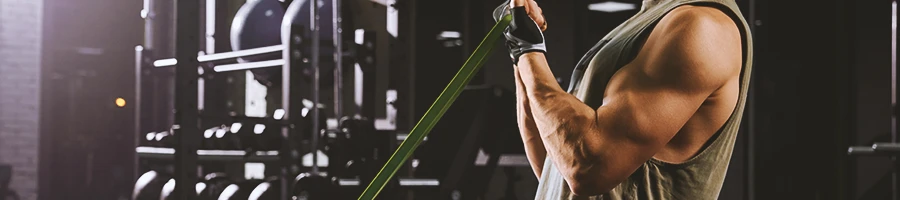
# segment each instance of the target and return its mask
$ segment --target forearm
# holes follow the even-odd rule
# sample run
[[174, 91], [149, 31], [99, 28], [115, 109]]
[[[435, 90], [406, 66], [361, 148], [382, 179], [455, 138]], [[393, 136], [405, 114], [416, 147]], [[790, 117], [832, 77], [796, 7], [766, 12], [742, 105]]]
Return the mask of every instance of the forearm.
[[596, 126], [596, 112], [591, 108], [572, 95], [563, 90], [556, 81], [547, 63], [546, 59], [542, 53], [530, 53], [521, 56], [518, 65], [521, 77], [528, 99], [529, 107], [532, 112], [532, 116], [541, 136], [542, 141], [547, 153], [560, 171], [569, 182], [584, 182], [577, 179], [592, 177], [584, 175], [593, 172], [596, 167], [601, 167], [602, 163], [597, 162], [599, 158], [592, 150], [598, 148], [596, 139], [599, 133]]
[[531, 113], [530, 107], [523, 83], [520, 77], [518, 69], [514, 66], [515, 79], [516, 83], [516, 105], [518, 126], [524, 145], [526, 156], [537, 178], [540, 178], [546, 156], [546, 150], [541, 139], [538, 130]]

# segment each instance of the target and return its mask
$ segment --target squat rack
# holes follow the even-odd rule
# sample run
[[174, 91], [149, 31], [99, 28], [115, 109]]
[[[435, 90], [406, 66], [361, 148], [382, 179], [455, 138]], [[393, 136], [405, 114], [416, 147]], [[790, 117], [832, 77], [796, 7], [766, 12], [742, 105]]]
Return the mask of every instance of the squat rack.
[[[302, 74], [301, 70], [291, 70], [291, 66], [309, 65], [313, 70], [313, 84], [311, 89], [313, 105], [319, 105], [319, 68], [318, 1], [311, 1], [307, 4], [310, 8], [311, 26], [304, 30], [288, 25], [282, 25], [282, 36], [287, 34], [287, 38], [281, 38], [284, 44], [259, 48], [198, 56], [200, 40], [200, 1], [192, 0], [175, 0], [176, 13], [175, 28], [175, 58], [154, 60], [153, 52], [155, 38], [157, 34], [154, 29], [156, 12], [153, 0], [144, 0], [144, 9], [141, 16], [145, 19], [145, 46], [136, 46], [135, 95], [135, 134], [143, 134], [142, 105], [142, 81], [145, 73], [153, 68], [175, 67], [174, 123], [171, 128], [176, 135], [178, 142], [174, 149], [175, 172], [174, 176], [177, 183], [196, 183], [198, 179], [198, 152], [201, 138], [200, 123], [203, 117], [209, 117], [202, 114], [203, 91], [202, 74], [272, 67], [282, 67], [282, 108], [285, 112], [283, 116], [277, 116], [276, 121], [280, 121], [281, 133], [285, 138], [283, 147], [277, 157], [280, 161], [281, 199], [288, 199], [288, 180], [293, 180], [289, 168], [297, 159], [291, 155], [297, 148], [290, 145], [291, 137], [297, 128], [312, 128], [311, 133], [318, 133], [320, 120], [324, 120], [318, 109], [312, 109], [312, 127], [295, 127], [303, 111], [302, 105], [301, 90], [292, 89], [290, 85], [301, 85], [296, 82]], [[303, 31], [310, 31], [312, 35], [310, 43], [317, 48], [311, 48], [309, 63], [303, 63], [303, 57], [295, 53], [304, 44], [299, 40], [288, 40], [289, 38], [300, 37]], [[207, 0], [207, 34], [215, 33], [216, 27], [208, 24], [215, 24], [216, 12], [221, 4], [216, 4], [216, 0]], [[282, 53], [282, 59], [245, 63], [235, 63], [237, 59], [243, 56], [269, 54]], [[194, 184], [176, 184], [176, 199], [184, 200], [197, 199], [196, 193], [179, 191], [195, 191]], [[332, 30], [336, 52], [336, 63], [339, 67], [343, 58], [340, 30]], [[312, 134], [312, 173], [318, 173], [318, 157], [317, 153], [319, 134]], [[339, 29], [341, 21], [340, 0], [334, 0], [333, 29]], [[207, 38], [207, 52], [215, 52], [215, 39]], [[339, 82], [342, 75], [338, 66], [334, 76]], [[241, 159], [241, 157], [222, 155], [217, 157], [222, 158]], [[334, 104], [336, 111], [341, 112], [340, 104]], [[340, 93], [336, 93], [336, 100], [341, 100]], [[339, 90], [341, 81], [334, 85]], [[139, 166], [136, 158], [135, 167]], [[139, 143], [136, 138], [135, 147]]]

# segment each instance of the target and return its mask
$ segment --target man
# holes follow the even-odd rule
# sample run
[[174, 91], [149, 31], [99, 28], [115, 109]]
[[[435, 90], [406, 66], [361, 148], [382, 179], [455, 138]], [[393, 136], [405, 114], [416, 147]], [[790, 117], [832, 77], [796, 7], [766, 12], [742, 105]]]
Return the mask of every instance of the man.
[[688, 200], [717, 199], [724, 179], [743, 111], [751, 69], [752, 49], [749, 29], [733, 0], [644, 0], [641, 11], [611, 32], [584, 56], [576, 68], [568, 91], [562, 89], [555, 80], [544, 54], [548, 53], [542, 33], [548, 26], [535, 0], [512, 0], [495, 10], [495, 18], [509, 12], [514, 18], [505, 34], [514, 66], [517, 95], [518, 123], [529, 161], [540, 182], [536, 199], [669, 199]]

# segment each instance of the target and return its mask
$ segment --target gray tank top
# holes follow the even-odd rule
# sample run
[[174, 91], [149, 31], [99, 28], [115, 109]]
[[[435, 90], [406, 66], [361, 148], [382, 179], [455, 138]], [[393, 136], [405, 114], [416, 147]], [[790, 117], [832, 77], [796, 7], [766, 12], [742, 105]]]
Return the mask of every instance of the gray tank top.
[[616, 71], [633, 60], [643, 44], [643, 39], [666, 13], [681, 5], [698, 5], [715, 7], [730, 15], [738, 26], [742, 35], [744, 65], [742, 70], [739, 97], [737, 106], [730, 117], [723, 126], [697, 155], [682, 163], [668, 163], [655, 159], [651, 159], [642, 164], [630, 177], [606, 194], [594, 196], [577, 196], [571, 193], [563, 177], [550, 159], [545, 161], [537, 192], [536, 199], [543, 200], [567, 199], [616, 200], [628, 199], [653, 200], [696, 200], [717, 199], [724, 180], [740, 124], [746, 100], [752, 65], [752, 42], [749, 28], [734, 0], [644, 0], [640, 11], [608, 34], [581, 59], [575, 69], [568, 91], [587, 104], [595, 109], [602, 105], [602, 101], [608, 81]]

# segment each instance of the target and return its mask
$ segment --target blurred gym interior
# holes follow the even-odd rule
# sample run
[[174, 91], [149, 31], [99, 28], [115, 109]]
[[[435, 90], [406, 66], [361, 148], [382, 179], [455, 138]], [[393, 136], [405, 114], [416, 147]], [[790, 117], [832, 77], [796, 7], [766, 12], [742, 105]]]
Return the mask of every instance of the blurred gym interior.
[[[186, 180], [198, 199], [356, 199], [495, 24], [490, 12], [505, 0], [318, 0], [316, 9], [304, 0], [0, 0], [0, 200], [146, 200], [179, 199], [177, 180]], [[807, 1], [735, 0], [751, 27], [754, 43], [754, 71], [747, 109], [719, 199], [750, 200], [789, 199], [900, 199], [896, 101], [896, 0], [833, 0]], [[526, 160], [516, 124], [514, 84], [511, 63], [502, 43], [496, 43], [493, 52], [453, 105], [379, 195], [379, 199], [473, 199], [496, 200], [533, 199], [538, 183]], [[604, 35], [639, 11], [641, 0], [538, 0], [550, 25], [545, 35], [553, 53], [547, 55], [560, 84], [567, 85], [575, 63]], [[196, 54], [197, 70], [179, 61]], [[195, 172], [189, 177], [177, 170]]]

